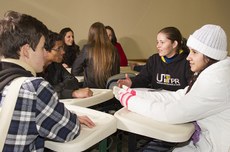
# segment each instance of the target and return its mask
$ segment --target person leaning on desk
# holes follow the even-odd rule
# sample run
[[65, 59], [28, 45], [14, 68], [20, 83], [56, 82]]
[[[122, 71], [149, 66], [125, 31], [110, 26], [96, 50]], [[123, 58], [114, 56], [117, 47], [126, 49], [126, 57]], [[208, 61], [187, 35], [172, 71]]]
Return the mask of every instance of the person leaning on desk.
[[230, 148], [230, 91], [230, 83], [229, 79], [230, 67], [230, 57], [227, 57], [227, 38], [223, 29], [217, 25], [208, 24], [195, 31], [189, 38], [187, 44], [190, 49], [190, 53], [187, 58], [191, 66], [191, 70], [195, 73], [188, 87], [179, 90], [175, 92], [164, 91], [160, 92], [135, 91], [125, 86], [122, 88], [115, 87], [114, 90], [115, 97], [120, 100], [121, 104], [130, 110], [148, 117], [152, 119], [172, 124], [177, 124], [190, 122], [194, 122], [196, 129], [191, 141], [184, 145], [178, 146], [173, 151], [180, 152], [229, 152]]
[[[45, 37], [48, 31], [47, 27], [42, 22], [31, 16], [26, 14], [22, 14], [14, 11], [8, 11], [0, 21], [0, 54], [1, 58], [0, 65], [0, 106], [4, 105], [4, 102], [10, 102], [5, 100], [6, 97], [9, 92], [9, 85], [15, 78], [22, 77], [27, 77], [21, 86], [19, 92], [13, 112], [7, 134], [6, 138], [4, 142], [3, 152], [8, 151], [14, 152], [15, 151], [38, 151], [42, 152], [44, 149], [45, 140], [49, 139], [54, 141], [63, 142], [72, 140], [78, 136], [81, 129], [80, 124], [84, 124], [91, 128], [96, 125], [86, 116], [78, 116], [67, 109], [59, 100], [57, 95], [49, 83], [40, 77], [36, 77], [36, 72], [41, 72], [43, 69], [45, 48], [44, 50]], [[6, 125], [3, 121], [1, 125]]]
[[65, 69], [61, 62], [63, 58], [64, 52], [65, 54], [63, 47], [63, 42], [61, 36], [57, 33], [50, 31], [49, 31], [48, 35], [46, 38], [45, 46], [46, 52], [45, 59], [45, 63], [43, 72], [37, 74], [37, 75], [42, 77], [47, 81], [53, 86], [55, 91], [57, 92], [60, 99], [75, 98], [82, 98], [89, 97], [93, 95], [93, 92], [88, 88], [79, 88], [79, 83], [77, 79]]
[[[125, 79], [118, 80], [118, 86], [120, 87], [123, 85], [134, 88], [146, 88], [150, 87], [157, 90], [162, 89], [171, 91], [175, 91], [179, 89], [184, 89], [188, 84], [191, 77], [193, 73], [190, 69], [189, 63], [186, 59], [190, 49], [186, 45], [186, 39], [184, 39], [180, 31], [175, 27], [165, 27], [158, 32], [157, 37], [157, 45], [158, 53], [154, 54], [148, 59], [146, 64], [137, 76], [129, 78], [127, 74]], [[162, 141], [159, 142], [162, 144]]]

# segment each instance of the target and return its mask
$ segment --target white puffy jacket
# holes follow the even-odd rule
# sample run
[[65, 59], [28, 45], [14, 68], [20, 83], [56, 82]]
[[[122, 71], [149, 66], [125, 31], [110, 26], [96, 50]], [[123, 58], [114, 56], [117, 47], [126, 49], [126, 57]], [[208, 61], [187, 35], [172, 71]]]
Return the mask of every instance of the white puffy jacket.
[[226, 152], [230, 151], [230, 59], [229, 57], [212, 65], [205, 69], [199, 76], [189, 92], [185, 95], [187, 88], [173, 92], [149, 92], [137, 91], [136, 93], [137, 95], [129, 99], [128, 105], [128, 109], [156, 120], [174, 124], [184, 123], [188, 122], [197, 121], [197, 122], [201, 128], [201, 134], [199, 142], [195, 146], [191, 143], [187, 146], [180, 148], [174, 150], [179, 151], [187, 152], [191, 151], [204, 152]]

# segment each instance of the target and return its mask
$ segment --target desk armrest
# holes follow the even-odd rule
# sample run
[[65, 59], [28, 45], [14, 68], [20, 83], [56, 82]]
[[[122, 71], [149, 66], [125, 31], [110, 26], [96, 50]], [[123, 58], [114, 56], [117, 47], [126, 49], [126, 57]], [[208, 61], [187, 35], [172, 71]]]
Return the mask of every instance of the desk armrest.
[[86, 115], [97, 125], [93, 128], [89, 128], [83, 125], [81, 126], [81, 130], [79, 136], [74, 139], [74, 140], [64, 143], [50, 141], [46, 141], [44, 146], [52, 150], [60, 152], [61, 151], [71, 152], [76, 151], [83, 151], [89, 148], [107, 137], [115, 132], [116, 132], [116, 120], [114, 116], [101, 112], [91, 109], [70, 105], [66, 105], [66, 108], [72, 111], [78, 115]]
[[191, 123], [174, 125], [168, 124], [151, 119], [136, 113], [130, 111], [125, 108], [123, 108], [118, 111], [114, 115], [117, 119], [117, 127], [118, 129], [126, 131], [145, 136], [170, 142], [183, 142], [189, 140], [195, 129], [194, 125]]
[[114, 96], [112, 90], [108, 89], [91, 89], [93, 92], [93, 96], [85, 98], [77, 98], [65, 99], [59, 100], [62, 102], [67, 105], [75, 105], [84, 107], [88, 107], [102, 103], [108, 100], [113, 98]]

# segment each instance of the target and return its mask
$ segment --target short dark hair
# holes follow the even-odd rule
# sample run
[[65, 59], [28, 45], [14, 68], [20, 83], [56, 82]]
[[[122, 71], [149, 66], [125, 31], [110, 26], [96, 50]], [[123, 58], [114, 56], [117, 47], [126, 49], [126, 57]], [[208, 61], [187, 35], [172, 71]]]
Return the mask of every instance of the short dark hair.
[[52, 31], [49, 31], [46, 38], [45, 44], [44, 48], [45, 46], [46, 51], [50, 52], [55, 45], [55, 42], [60, 41], [62, 41], [62, 36], [61, 38], [60, 34], [57, 33]]
[[6, 58], [11, 58], [18, 59], [19, 57], [19, 53], [18, 53], [21, 47], [26, 44], [29, 44], [34, 51], [39, 42], [41, 37], [44, 36], [46, 37], [48, 30], [47, 28], [42, 22], [31, 16], [26, 14], [22, 14], [14, 11], [8, 11], [0, 21], [0, 56], [4, 56]]

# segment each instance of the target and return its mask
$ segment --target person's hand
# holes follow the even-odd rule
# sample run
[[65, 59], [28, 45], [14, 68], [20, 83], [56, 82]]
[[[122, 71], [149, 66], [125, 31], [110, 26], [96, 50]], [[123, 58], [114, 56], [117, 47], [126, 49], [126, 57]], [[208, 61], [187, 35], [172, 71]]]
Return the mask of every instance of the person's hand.
[[136, 95], [136, 91], [131, 89], [128, 87], [124, 85], [123, 84], [122, 88], [120, 88], [116, 86], [113, 88], [113, 94], [114, 94], [116, 99], [118, 99], [123, 106], [126, 107], [128, 106], [128, 102], [130, 98]]
[[72, 97], [77, 98], [83, 98], [93, 96], [93, 91], [88, 88], [83, 88], [73, 91], [72, 96]]
[[120, 79], [117, 81], [118, 85], [119, 88], [120, 86], [120, 88], [124, 85], [128, 87], [131, 87], [132, 83], [131, 79], [129, 78], [128, 74], [125, 74], [126, 79], [125, 77], [125, 79]]
[[88, 116], [83, 115], [85, 116], [78, 116], [78, 121], [79, 119], [80, 124], [86, 125], [87, 127], [92, 128], [96, 125], [94, 123]]

